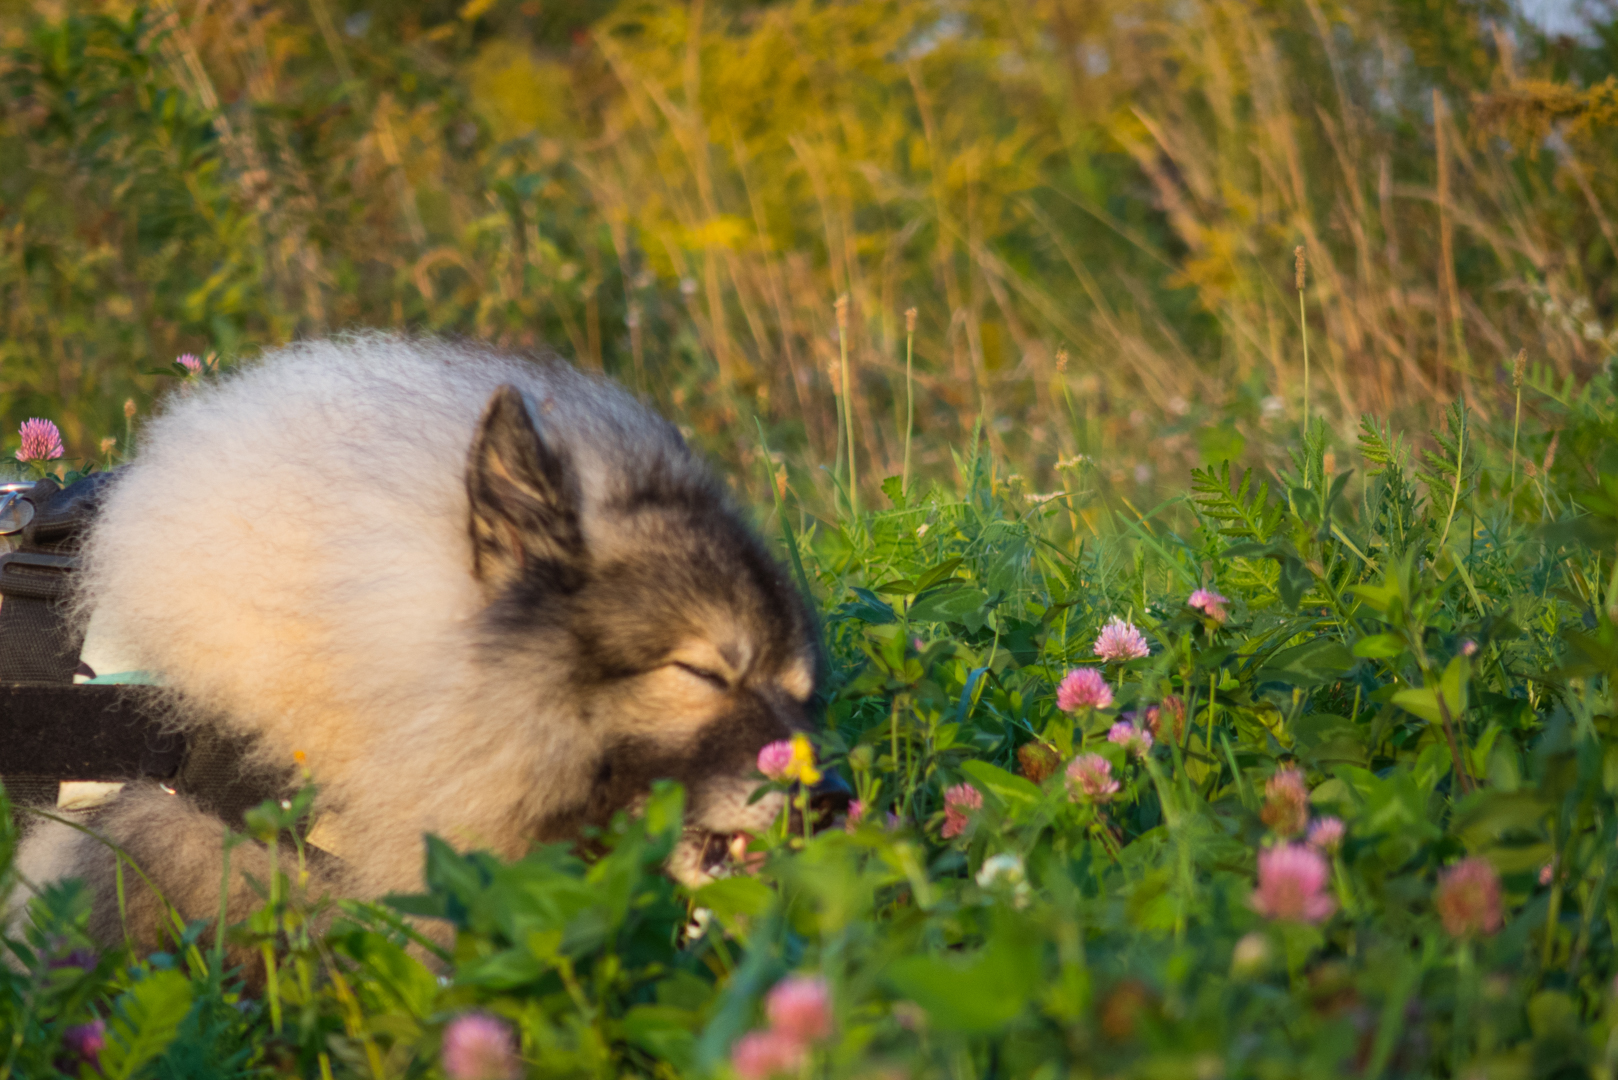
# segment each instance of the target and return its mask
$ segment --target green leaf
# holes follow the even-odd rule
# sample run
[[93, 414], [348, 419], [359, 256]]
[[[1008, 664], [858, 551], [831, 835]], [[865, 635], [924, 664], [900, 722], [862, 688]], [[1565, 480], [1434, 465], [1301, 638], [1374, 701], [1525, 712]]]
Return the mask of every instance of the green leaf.
[[1361, 584], [1352, 586], [1348, 589], [1375, 611], [1381, 614], [1387, 614], [1399, 600], [1399, 593], [1397, 587], [1385, 585]]
[[919, 597], [910, 610], [911, 622], [943, 622], [960, 621], [982, 608], [989, 598], [981, 589], [951, 585], [926, 593]]
[[1334, 682], [1355, 665], [1355, 656], [1340, 642], [1327, 637], [1321, 637], [1277, 653], [1254, 676], [1260, 682], [1281, 682], [1289, 685], [1307, 688]]
[[1437, 693], [1431, 688], [1406, 688], [1395, 693], [1392, 698], [1393, 703], [1430, 723], [1441, 723], [1441, 715], [1437, 702]]
[[1405, 650], [1404, 640], [1397, 635], [1385, 633], [1363, 637], [1354, 644], [1352, 651], [1354, 656], [1371, 659], [1391, 659], [1400, 656]]
[[937, 1028], [974, 1034], [995, 1031], [1016, 1019], [1040, 984], [1042, 950], [1036, 933], [1020, 921], [1011, 922], [1008, 913], [998, 912], [998, 924], [985, 948], [965, 958], [912, 955], [890, 964], [885, 976], [896, 992], [923, 1007]]
[[[549, 965], [543, 962], [528, 948], [503, 950], [492, 955], [461, 964], [455, 974], [455, 985], [480, 987], [495, 990], [513, 990], [536, 982], [550, 970]], [[559, 938], [559, 933], [552, 931], [549, 939], [536, 933], [536, 944]]]
[[1540, 838], [1546, 833], [1546, 819], [1552, 808], [1533, 791], [1506, 793], [1482, 791], [1473, 795], [1457, 806], [1450, 831], [1461, 839], [1469, 850], [1481, 850], [1512, 835]]
[[980, 791], [993, 795], [1013, 815], [1038, 805], [1043, 801], [1044, 795], [1041, 789], [1025, 778], [1011, 773], [984, 761], [972, 760], [962, 763], [961, 769]]
[[837, 610], [836, 614], [841, 617], [853, 617], [872, 625], [883, 625], [896, 622], [897, 618], [891, 606], [871, 591], [860, 587], [855, 587], [850, 590], [855, 594], [856, 600], [842, 605]]
[[649, 837], [661, 837], [672, 840], [682, 827], [685, 807], [685, 792], [683, 786], [668, 782], [660, 782], [654, 785], [641, 819]]
[[1427, 686], [1400, 690], [1392, 696], [1393, 703], [1430, 723], [1443, 723], [1444, 711], [1440, 709], [1439, 691], [1442, 691], [1444, 705], [1451, 723], [1458, 723], [1463, 714], [1466, 706], [1466, 688], [1462, 670], [1461, 657], [1457, 656], [1450, 663], [1440, 678], [1438, 687]]
[[173, 1041], [192, 1004], [193, 989], [189, 980], [181, 972], [169, 970], [153, 973], [137, 983], [119, 997], [114, 1004], [109, 1029], [109, 1038], [99, 1060], [103, 1074], [111, 1080], [126, 1080], [163, 1053]]
[[696, 1059], [696, 1030], [699, 1020], [697, 1012], [664, 1005], [641, 1004], [629, 1008], [620, 1022], [622, 1035], [626, 1041], [656, 1058], [673, 1066], [674, 1070], [682, 1074], [692, 1072]]
[[1204, 461], [1212, 465], [1234, 461], [1240, 457], [1245, 448], [1246, 440], [1232, 422], [1227, 420], [1223, 423], [1202, 428], [1197, 435], [1197, 443]]
[[881, 489], [896, 509], [903, 509], [907, 506], [901, 476], [890, 476], [882, 482]]
[[943, 581], [963, 563], [963, 557], [953, 557], [938, 564], [921, 574], [917, 581], [916, 592], [922, 592]]
[[694, 898], [697, 904], [710, 910], [726, 930], [746, 940], [746, 935], [742, 932], [746, 921], [760, 916], [768, 907], [776, 894], [758, 877], [739, 875], [715, 880], [695, 891]]

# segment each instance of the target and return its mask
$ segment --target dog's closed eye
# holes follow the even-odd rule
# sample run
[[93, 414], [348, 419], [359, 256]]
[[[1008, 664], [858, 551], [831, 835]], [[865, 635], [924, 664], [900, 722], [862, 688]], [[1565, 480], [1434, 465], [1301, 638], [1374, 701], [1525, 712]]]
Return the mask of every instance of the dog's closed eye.
[[730, 682], [725, 676], [716, 671], [681, 661], [673, 661], [673, 666], [701, 680], [716, 689], [727, 692], [730, 688]]

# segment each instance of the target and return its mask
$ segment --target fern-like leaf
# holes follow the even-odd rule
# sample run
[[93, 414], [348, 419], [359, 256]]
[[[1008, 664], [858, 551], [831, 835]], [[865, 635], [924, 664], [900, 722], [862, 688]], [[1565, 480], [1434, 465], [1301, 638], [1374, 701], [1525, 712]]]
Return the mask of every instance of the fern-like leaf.
[[1368, 413], [1361, 417], [1358, 441], [1360, 452], [1368, 463], [1366, 474], [1372, 476], [1381, 475], [1391, 467], [1402, 469], [1408, 456], [1408, 451], [1401, 437], [1391, 433], [1391, 428], [1379, 425]]
[[1193, 470], [1192, 476], [1195, 505], [1203, 515], [1219, 524], [1220, 535], [1267, 542], [1280, 525], [1283, 514], [1282, 507], [1271, 503], [1269, 483], [1259, 480], [1255, 489], [1252, 468], [1244, 470], [1232, 491], [1232, 470], [1229, 462], [1224, 462], [1219, 469]]
[[1428, 505], [1435, 510], [1443, 509], [1444, 520], [1439, 537], [1440, 549], [1446, 539], [1456, 513], [1471, 487], [1480, 467], [1474, 448], [1467, 410], [1461, 402], [1455, 401], [1446, 412], [1446, 429], [1432, 433], [1439, 449], [1424, 451], [1425, 467], [1418, 470], [1416, 477], [1427, 489]]

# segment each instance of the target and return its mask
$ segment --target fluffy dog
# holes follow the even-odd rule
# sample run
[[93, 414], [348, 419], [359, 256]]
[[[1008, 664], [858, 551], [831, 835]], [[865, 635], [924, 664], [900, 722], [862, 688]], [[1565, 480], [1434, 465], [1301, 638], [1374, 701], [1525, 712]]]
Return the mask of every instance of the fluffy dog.
[[[812, 617], [801, 596], [674, 428], [619, 388], [554, 361], [533, 364], [471, 348], [379, 337], [293, 346], [179, 399], [145, 430], [139, 454], [112, 490], [85, 546], [81, 609], [172, 690], [178, 724], [193, 734], [247, 739], [252, 767], [290, 773], [296, 755], [319, 786], [314, 842], [337, 857], [319, 862], [316, 890], [362, 898], [420, 889], [424, 833], [513, 858], [537, 841], [567, 838], [632, 803], [659, 777], [687, 785], [688, 828], [670, 870], [688, 883], [703, 880], [735, 834], [763, 830], [782, 808], [779, 794], [749, 805], [757, 750], [807, 728], [819, 661]], [[148, 782], [127, 786], [93, 828], [124, 850], [188, 921], [218, 913], [225, 821], [185, 795]], [[92, 931], [109, 942], [124, 940], [109, 846], [57, 824], [29, 834], [18, 865], [35, 880], [82, 876], [92, 889]], [[232, 852], [231, 915], [243, 914], [255, 897], [243, 875], [267, 874], [267, 853], [250, 845]], [[156, 945], [161, 905], [129, 877], [128, 928], [139, 942]]]

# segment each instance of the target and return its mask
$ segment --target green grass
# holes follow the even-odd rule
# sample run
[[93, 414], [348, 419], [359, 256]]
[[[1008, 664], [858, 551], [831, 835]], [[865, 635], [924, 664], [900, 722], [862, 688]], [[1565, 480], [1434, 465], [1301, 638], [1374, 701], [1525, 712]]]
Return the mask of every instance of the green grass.
[[[1144, 515], [1110, 495], [1081, 464], [1063, 495], [1031, 498], [979, 441], [957, 449], [957, 482], [890, 499], [857, 519], [815, 516], [790, 489], [763, 512], [763, 528], [794, 553], [823, 611], [832, 660], [819, 757], [849, 776], [869, 810], [857, 829], [762, 837], [763, 869], [687, 893], [657, 871], [679, 827], [681, 793], [663, 788], [639, 820], [620, 819], [594, 863], [550, 847], [511, 865], [429, 844], [426, 895], [375, 905], [341, 902], [320, 934], [283, 890], [234, 935], [276, 956], [274, 992], [247, 998], [193, 925], [157, 957], [83, 953], [84, 897], [69, 886], [36, 902], [36, 927], [6, 943], [17, 962], [0, 976], [0, 1078], [82, 1074], [62, 1042], [70, 1025], [107, 1021], [106, 1076], [439, 1076], [441, 1032], [452, 1018], [476, 1009], [502, 1017], [518, 1035], [528, 1076], [725, 1076], [735, 1040], [764, 1026], [761, 996], [789, 971], [824, 977], [832, 993], [835, 1033], [812, 1049], [804, 1077], [1609, 1076], [1613, 1075], [1618, 759], [1612, 677], [1618, 666], [1618, 396], [1607, 373], [1583, 388], [1528, 379], [1522, 432], [1452, 410], [1442, 431], [1395, 433], [1367, 420], [1358, 453], [1328, 456], [1319, 437], [1294, 451], [1290, 469], [1260, 478], [1225, 469], [1198, 472], [1180, 497]], [[1258, 854], [1283, 842], [1285, 768], [1302, 772], [1311, 816], [1341, 818], [1347, 837], [1329, 861], [1330, 916], [1316, 923], [1267, 918], [1252, 906]], [[1113, 615], [1144, 629], [1152, 655], [1102, 669], [1117, 701], [1104, 712], [1060, 712], [1054, 690]], [[1440, 875], [1465, 859], [1482, 859], [1498, 878], [1503, 921], [1497, 930], [1452, 937], [1434, 904]], [[1106, 802], [1073, 798], [1060, 770], [1037, 783], [1027, 777], [1041, 743], [1063, 762], [1086, 753], [1105, 757], [1121, 789]], [[1144, 761], [1105, 738], [1112, 724], [1155, 705], [1164, 725]], [[405, 915], [452, 920], [459, 936], [441, 961], [411, 946]], [[945, 789], [965, 782], [982, 796], [960, 836], [942, 839]], [[1184, 603], [1201, 586], [1231, 598], [1222, 624]], [[289, 828], [299, 813], [268, 805], [252, 819], [264, 837]]]

